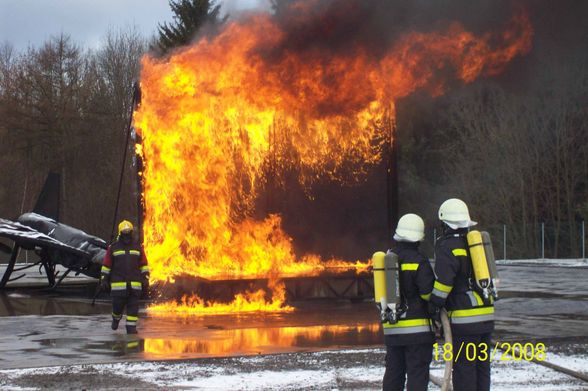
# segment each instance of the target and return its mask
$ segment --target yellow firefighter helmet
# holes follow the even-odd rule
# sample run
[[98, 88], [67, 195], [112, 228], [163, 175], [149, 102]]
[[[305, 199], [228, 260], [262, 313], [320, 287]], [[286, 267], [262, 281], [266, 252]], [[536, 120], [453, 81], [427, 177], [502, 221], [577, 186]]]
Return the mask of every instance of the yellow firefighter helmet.
[[123, 233], [130, 233], [133, 229], [133, 225], [130, 221], [126, 220], [124, 220], [120, 222], [118, 226], [118, 231], [119, 235]]

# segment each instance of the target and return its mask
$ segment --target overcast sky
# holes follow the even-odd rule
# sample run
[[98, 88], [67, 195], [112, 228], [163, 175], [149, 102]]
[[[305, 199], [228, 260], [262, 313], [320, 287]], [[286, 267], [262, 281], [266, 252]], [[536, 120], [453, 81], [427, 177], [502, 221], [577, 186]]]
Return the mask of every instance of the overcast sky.
[[[11, 43], [18, 49], [26, 49], [29, 45], [38, 46], [51, 36], [62, 33], [69, 34], [75, 42], [90, 47], [97, 47], [107, 30], [111, 27], [116, 28], [134, 25], [146, 36], [152, 35], [156, 30], [158, 23], [171, 20], [172, 16], [167, 0], [0, 0], [0, 42], [7, 41]], [[266, 3], [266, 0], [222, 0], [223, 8], [235, 13], [239, 10], [246, 10]]]

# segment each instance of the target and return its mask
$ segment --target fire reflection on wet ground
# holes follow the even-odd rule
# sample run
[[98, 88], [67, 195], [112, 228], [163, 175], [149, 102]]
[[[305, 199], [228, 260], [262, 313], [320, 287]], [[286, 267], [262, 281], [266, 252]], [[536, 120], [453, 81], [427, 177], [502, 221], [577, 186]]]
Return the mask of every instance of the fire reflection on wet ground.
[[343, 302], [300, 303], [295, 312], [289, 313], [263, 314], [222, 315], [200, 317], [150, 316], [143, 321], [144, 354], [147, 359], [261, 354], [360, 346], [372, 346], [382, 344], [383, 338], [377, 316], [371, 303], [354, 304]]
[[[126, 336], [123, 322], [117, 331], [110, 330], [110, 306], [108, 300], [101, 300], [93, 307], [87, 295], [78, 298], [12, 292], [0, 296], [0, 368], [10, 368], [81, 363], [153, 359], [157, 360], [264, 354], [378, 346], [383, 346], [383, 338], [374, 304], [369, 302], [353, 303], [342, 301], [305, 302], [291, 303], [297, 310], [289, 313], [258, 313], [197, 316], [179, 316], [173, 313], [163, 316], [141, 312], [138, 336]], [[585, 343], [588, 338], [585, 325], [588, 320], [588, 293], [584, 282], [588, 277], [588, 268], [560, 268], [551, 266], [517, 267], [498, 267], [502, 280], [501, 298], [496, 304], [497, 317], [495, 339], [503, 341], [559, 341], [563, 343]]]
[[110, 330], [110, 307], [105, 301], [92, 308], [87, 300], [81, 300], [33, 297], [19, 294], [5, 297], [0, 302], [0, 313], [3, 326], [0, 332], [0, 348], [5, 354], [0, 359], [0, 368], [8, 368], [92, 362], [106, 362], [115, 360], [174, 359], [221, 356], [267, 354], [284, 352], [309, 351], [349, 347], [382, 345], [383, 339], [376, 313], [371, 303], [352, 304], [344, 302], [300, 304], [294, 313], [225, 315], [202, 316], [198, 317], [150, 316], [144, 313], [139, 325], [140, 334], [136, 336], [127, 336], [124, 332], [124, 320], [116, 332]]
[[330, 347], [357, 346], [366, 346], [378, 344], [382, 341], [379, 323], [364, 325], [330, 325], [287, 327], [239, 329], [227, 330], [214, 330], [208, 339], [187, 339], [145, 338], [144, 343], [144, 349], [146, 358], [154, 359], [159, 358], [175, 358], [201, 356], [221, 356], [237, 354], [253, 354], [274, 353], [282, 351], [311, 350]]
[[55, 360], [83, 358], [84, 354], [90, 354], [100, 361], [124, 356], [127, 359], [173, 359], [261, 354], [300, 351], [313, 351], [328, 348], [337, 348], [359, 346], [372, 346], [381, 343], [380, 324], [370, 325], [337, 325], [259, 328], [200, 331], [198, 337], [185, 336], [153, 338], [142, 335], [136, 336], [114, 335], [109, 338], [54, 338], [33, 340], [38, 344], [38, 349], [32, 348], [24, 350], [30, 353], [36, 351], [44, 351]]

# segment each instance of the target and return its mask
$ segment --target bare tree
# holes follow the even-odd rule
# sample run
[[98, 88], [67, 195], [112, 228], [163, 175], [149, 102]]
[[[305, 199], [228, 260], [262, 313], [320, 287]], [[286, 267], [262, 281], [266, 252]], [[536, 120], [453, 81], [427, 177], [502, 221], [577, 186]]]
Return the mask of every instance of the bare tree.
[[121, 115], [120, 121], [124, 124], [127, 121], [131, 103], [130, 99], [133, 82], [138, 80], [140, 68], [140, 60], [146, 50], [147, 45], [145, 40], [140, 34], [137, 27], [133, 26], [116, 30], [109, 30], [105, 36], [101, 48], [97, 51], [96, 56], [99, 72], [103, 80], [105, 91], [109, 95], [110, 109], [109, 113], [116, 113]]
[[540, 225], [544, 222], [554, 229], [549, 233], [548, 256], [557, 257], [563, 254], [577, 256], [578, 252], [577, 222], [581, 205], [585, 202], [588, 174], [585, 163], [588, 152], [587, 111], [584, 104], [586, 100], [586, 68], [583, 61], [564, 63], [549, 61], [541, 66], [540, 82], [526, 94], [511, 93], [490, 82], [480, 83], [473, 88], [465, 89], [453, 99], [446, 114], [447, 126], [443, 131], [446, 142], [442, 152], [446, 155], [445, 167], [449, 184], [466, 198], [486, 224], [508, 223], [512, 243], [517, 243], [512, 255], [537, 255]]
[[[7, 173], [2, 177], [3, 188], [12, 190], [0, 193], [2, 198], [0, 214], [14, 217], [23, 210], [29, 210], [49, 170], [60, 172], [62, 176], [62, 220], [103, 236], [108, 234], [122, 156], [123, 136], [130, 114], [132, 83], [138, 77], [140, 58], [146, 45], [134, 27], [125, 30], [111, 31], [105, 37], [103, 47], [96, 52], [82, 50], [65, 35], [52, 38], [38, 48], [31, 48], [16, 57], [7, 45], [0, 48], [0, 111], [0, 130], [2, 137], [3, 158], [7, 163]], [[132, 200], [132, 190], [126, 196]], [[135, 204], [129, 200], [127, 206]]]

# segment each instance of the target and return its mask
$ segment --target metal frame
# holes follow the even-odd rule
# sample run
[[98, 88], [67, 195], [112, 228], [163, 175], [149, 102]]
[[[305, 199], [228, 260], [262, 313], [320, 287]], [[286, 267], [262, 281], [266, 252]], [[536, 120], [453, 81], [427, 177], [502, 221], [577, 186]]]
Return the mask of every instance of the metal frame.
[[[361, 301], [373, 298], [373, 288], [372, 277], [370, 273], [357, 274], [353, 272], [341, 274], [325, 274], [317, 276], [299, 277], [289, 277], [281, 278], [280, 281], [284, 283], [286, 291], [286, 300], [291, 301], [302, 301], [309, 300], [334, 299], [356, 301]], [[238, 293], [263, 289], [267, 291], [269, 279], [265, 278], [255, 279], [240, 279], [210, 280], [194, 277], [184, 276], [175, 279], [175, 284], [160, 284], [157, 289], [162, 293], [161, 298], [170, 299], [195, 294], [204, 299], [212, 299], [221, 301], [230, 300]]]
[[20, 251], [20, 247], [16, 243], [12, 250], [11, 256], [6, 269], [2, 278], [0, 281], [0, 289], [4, 288], [8, 282], [17, 280], [25, 276], [24, 274], [20, 276], [13, 279], [10, 279], [12, 273], [13, 273], [17, 258]]
[[7, 265], [7, 267], [0, 281], [0, 289], [6, 288], [8, 283], [16, 281], [26, 276], [26, 272], [12, 278], [13, 273], [23, 271], [38, 266], [40, 275], [42, 267], [45, 271], [48, 283], [50, 289], [54, 289], [58, 287], [73, 269], [69, 268], [59, 277], [60, 272], [56, 270], [56, 264], [52, 262], [45, 250], [40, 251], [41, 260], [35, 263], [25, 265], [25, 266], [16, 267], [16, 262], [21, 249], [23, 249], [17, 244], [15, 244], [12, 250], [11, 256]]
[[355, 301], [368, 299], [372, 297], [373, 288], [371, 276], [366, 273], [360, 274], [326, 275], [311, 277], [294, 277], [282, 279], [286, 286], [286, 292], [289, 300], [337, 299], [342, 299]]

